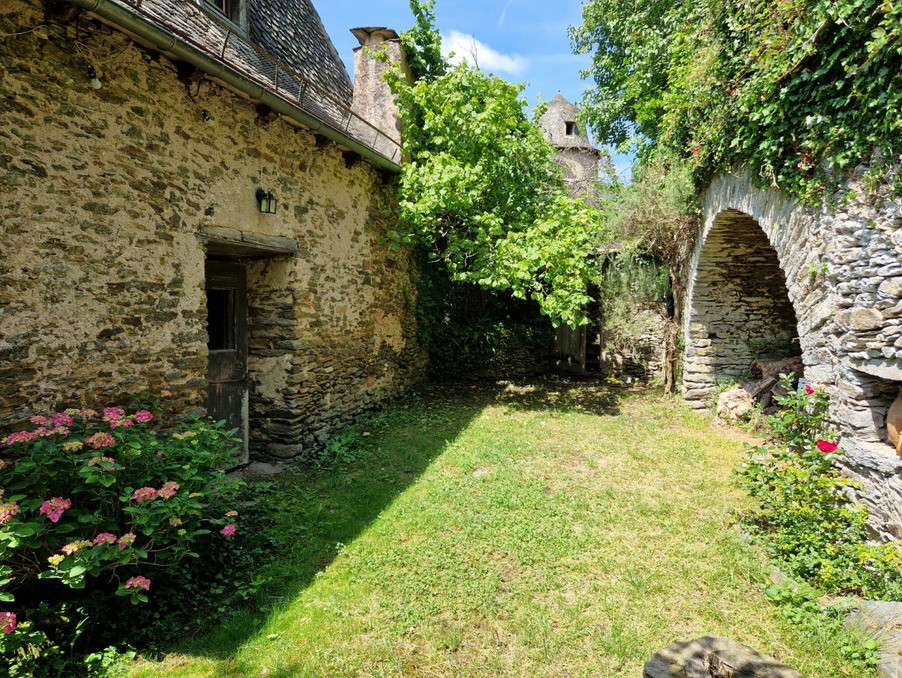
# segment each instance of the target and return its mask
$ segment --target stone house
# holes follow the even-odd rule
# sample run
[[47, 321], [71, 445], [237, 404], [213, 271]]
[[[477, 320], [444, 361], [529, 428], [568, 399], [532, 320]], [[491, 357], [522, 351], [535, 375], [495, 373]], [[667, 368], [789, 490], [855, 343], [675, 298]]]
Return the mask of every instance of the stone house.
[[[204, 411], [242, 429], [245, 442], [242, 457], [294, 457], [382, 399], [399, 393], [424, 374], [426, 358], [415, 338], [415, 291], [406, 252], [386, 248], [383, 238], [395, 219], [394, 179], [400, 156], [394, 119], [364, 120], [379, 95], [356, 92], [310, 0], [5, 0], [0, 15], [0, 431], [15, 430], [29, 414], [69, 406], [114, 404], [133, 392], [166, 393], [179, 412]], [[360, 29], [360, 41], [395, 40], [390, 30]], [[358, 88], [381, 87], [381, 81], [358, 78]]]

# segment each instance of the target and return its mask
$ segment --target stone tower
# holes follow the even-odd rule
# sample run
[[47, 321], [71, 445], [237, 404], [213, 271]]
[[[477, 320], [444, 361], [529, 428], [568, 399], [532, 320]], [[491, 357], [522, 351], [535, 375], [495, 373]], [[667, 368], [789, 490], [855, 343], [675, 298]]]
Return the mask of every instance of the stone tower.
[[547, 111], [539, 120], [546, 136], [557, 149], [555, 160], [563, 167], [565, 180], [570, 187], [571, 195], [591, 193], [598, 178], [599, 151], [593, 147], [585, 128], [577, 119], [579, 109], [569, 101], [558, 91], [554, 98], [549, 102]]

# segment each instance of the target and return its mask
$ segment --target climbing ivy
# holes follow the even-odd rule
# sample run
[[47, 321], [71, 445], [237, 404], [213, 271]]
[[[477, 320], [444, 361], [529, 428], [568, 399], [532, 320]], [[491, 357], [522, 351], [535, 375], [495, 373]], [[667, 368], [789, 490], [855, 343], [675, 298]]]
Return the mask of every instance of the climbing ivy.
[[902, 192], [902, 176], [888, 170], [902, 161], [902, 3], [897, 0], [752, 0], [745, 2], [698, 0], [676, 3], [642, 0], [585, 0], [582, 24], [571, 32], [576, 50], [592, 53], [593, 62], [587, 73], [596, 84], [584, 101], [585, 115], [605, 141], [634, 145], [641, 158], [664, 154], [688, 164], [697, 180], [739, 164], [755, 171], [760, 181], [811, 202], [858, 164], [871, 163], [871, 177], [888, 182], [896, 193]]

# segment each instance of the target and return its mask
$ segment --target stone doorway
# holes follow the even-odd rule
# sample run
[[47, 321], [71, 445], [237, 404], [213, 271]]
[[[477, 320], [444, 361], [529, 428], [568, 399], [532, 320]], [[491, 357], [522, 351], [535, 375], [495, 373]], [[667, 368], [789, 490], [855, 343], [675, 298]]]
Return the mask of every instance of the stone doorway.
[[696, 408], [707, 408], [720, 382], [747, 379], [752, 361], [758, 359], [770, 360], [802, 355], [796, 314], [790, 300], [785, 276], [774, 249], [758, 222], [748, 214], [735, 210], [725, 210], [717, 214], [700, 251], [691, 289], [685, 328], [684, 391], [686, 399]]
[[208, 348], [207, 389], [207, 414], [217, 421], [225, 421], [228, 429], [237, 429], [241, 443], [235, 461], [236, 466], [249, 462], [248, 447], [248, 414], [249, 408], [247, 318], [247, 298], [246, 267], [240, 262], [208, 260], [205, 265]]

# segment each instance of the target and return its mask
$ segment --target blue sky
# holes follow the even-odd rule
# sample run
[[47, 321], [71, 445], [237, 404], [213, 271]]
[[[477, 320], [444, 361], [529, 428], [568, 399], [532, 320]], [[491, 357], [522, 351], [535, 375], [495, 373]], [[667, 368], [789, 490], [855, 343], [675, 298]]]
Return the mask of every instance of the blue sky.
[[[558, 90], [570, 101], [578, 104], [587, 85], [580, 77], [580, 71], [589, 65], [589, 56], [572, 54], [568, 28], [581, 22], [581, 1], [576, 0], [437, 0], [435, 9], [438, 29], [442, 32], [446, 50], [449, 46], [460, 56], [475, 53], [479, 67], [509, 81], [526, 83], [525, 98], [533, 106], [539, 95], [550, 100]], [[313, 0], [325, 26], [349, 72], [353, 75], [353, 49], [359, 44], [348, 29], [360, 26], [386, 26], [401, 32], [413, 24], [408, 0]], [[619, 170], [629, 164], [629, 158], [617, 157], [615, 161]]]

